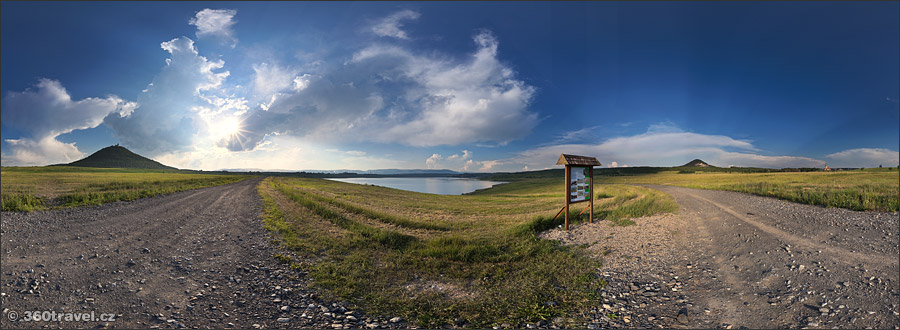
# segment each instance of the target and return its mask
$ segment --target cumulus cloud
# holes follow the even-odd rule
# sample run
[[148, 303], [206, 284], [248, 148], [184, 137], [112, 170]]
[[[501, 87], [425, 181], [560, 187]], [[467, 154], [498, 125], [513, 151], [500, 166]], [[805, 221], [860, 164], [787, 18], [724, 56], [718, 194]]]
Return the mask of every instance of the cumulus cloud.
[[856, 148], [842, 151], [826, 155], [826, 158], [833, 160], [831, 167], [871, 167], [886, 166], [890, 167], [897, 166], [900, 161], [900, 152], [887, 149], [877, 148]]
[[82, 158], [86, 155], [78, 149], [74, 143], [65, 143], [51, 137], [46, 137], [38, 140], [28, 139], [24, 138], [20, 139], [8, 139], [4, 141], [10, 146], [11, 152], [2, 154], [2, 165], [7, 166], [21, 166], [44, 165], [59, 163], [68, 163]]
[[[535, 88], [515, 79], [513, 70], [497, 59], [498, 42], [490, 32], [483, 31], [474, 37], [478, 48], [468, 63], [449, 65], [442, 61], [429, 60], [419, 57], [399, 57], [404, 65], [401, 76], [416, 82], [422, 95], [416, 100], [421, 111], [410, 121], [396, 125], [378, 136], [379, 140], [386, 142], [399, 142], [417, 146], [454, 145], [469, 142], [490, 141], [503, 143], [526, 136], [538, 122], [537, 115], [527, 110], [535, 93]], [[374, 50], [367, 56], [378, 57], [396, 57], [393, 53]]]
[[192, 145], [200, 133], [208, 133], [210, 127], [209, 123], [230, 112], [247, 110], [246, 102], [240, 98], [230, 97], [221, 93], [222, 84], [229, 75], [229, 71], [217, 71], [224, 67], [224, 60], [213, 61], [199, 55], [193, 41], [185, 36], [161, 43], [161, 48], [169, 53], [169, 57], [164, 68], [138, 97], [137, 101], [140, 105], [127, 116], [110, 115], [104, 119], [104, 123], [113, 130], [122, 143], [140, 153], [151, 156], [162, 153], [181, 149]]
[[270, 96], [283, 90], [293, 87], [297, 90], [302, 90], [308, 82], [303, 79], [308, 79], [308, 75], [301, 77], [296, 77], [296, 71], [273, 64], [262, 63], [253, 66], [255, 76], [253, 81], [255, 94], [262, 96]]
[[445, 158], [440, 154], [435, 153], [425, 160], [426, 168], [433, 169], [449, 169], [457, 171], [469, 172], [474, 171], [487, 171], [502, 163], [498, 160], [478, 161], [472, 160], [472, 152], [463, 149], [462, 152], [458, 154], [454, 154]]
[[[527, 109], [535, 93], [535, 88], [516, 78], [514, 70], [497, 59], [498, 42], [490, 32], [482, 31], [472, 37], [477, 47], [471, 56], [461, 61], [430, 55], [422, 55], [398, 46], [374, 45], [356, 51], [351, 60], [313, 75], [292, 72], [281, 75], [284, 79], [268, 91], [281, 90], [272, 95], [268, 102], [245, 118], [246, 134], [224, 142], [231, 150], [253, 149], [267, 135], [276, 133], [299, 136], [322, 141], [371, 141], [419, 146], [454, 145], [471, 142], [493, 142], [503, 144], [526, 135], [538, 124], [537, 115]], [[293, 76], [293, 89], [286, 88], [289, 76]]]
[[420, 13], [410, 10], [402, 10], [386, 17], [376, 22], [371, 28], [372, 32], [379, 36], [386, 37], [391, 37], [401, 39], [407, 39], [409, 38], [406, 32], [402, 29], [403, 25], [403, 21], [416, 20], [420, 17]]
[[193, 25], [197, 27], [197, 37], [216, 37], [228, 42], [233, 46], [238, 42], [231, 28], [235, 24], [234, 17], [238, 11], [230, 9], [210, 9], [206, 8], [196, 13], [195, 17], [190, 19], [189, 24]]
[[309, 74], [304, 74], [301, 76], [294, 77], [293, 82], [293, 89], [296, 91], [301, 91], [309, 86], [311, 75]]
[[48, 79], [40, 79], [37, 85], [22, 92], [10, 92], [3, 100], [2, 120], [4, 124], [15, 128], [23, 134], [17, 139], [4, 140], [12, 152], [3, 155], [3, 165], [43, 165], [51, 163], [70, 162], [85, 156], [73, 143], [64, 143], [55, 139], [60, 135], [76, 130], [92, 128], [102, 123], [104, 117], [128, 115], [134, 110], [137, 104], [112, 95], [105, 98], [90, 98], [74, 101], [59, 81]]
[[749, 141], [736, 139], [726, 136], [686, 132], [670, 124], [653, 125], [644, 133], [635, 135], [612, 138], [596, 144], [559, 144], [544, 146], [523, 151], [513, 158], [501, 161], [511, 167], [524, 166], [531, 168], [542, 168], [551, 167], [562, 153], [576, 154], [597, 157], [600, 162], [611, 167], [626, 167], [619, 164], [630, 164], [640, 166], [675, 166], [684, 164], [693, 159], [699, 158], [713, 165], [722, 167], [732, 165], [738, 166], [775, 168], [792, 167], [824, 167], [824, 161], [806, 157], [764, 155]]
[[430, 157], [426, 159], [426, 168], [431, 169], [437, 168], [440, 165], [438, 164], [443, 158], [443, 156], [439, 154], [435, 153], [430, 156]]

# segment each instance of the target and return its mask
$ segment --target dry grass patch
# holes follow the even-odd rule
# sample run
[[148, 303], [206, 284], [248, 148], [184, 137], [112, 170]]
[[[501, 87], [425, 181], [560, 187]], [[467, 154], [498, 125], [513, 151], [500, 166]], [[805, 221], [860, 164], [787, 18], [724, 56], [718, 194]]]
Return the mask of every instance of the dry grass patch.
[[[563, 316], [571, 327], [596, 302], [598, 290], [605, 284], [595, 275], [600, 262], [587, 257], [583, 248], [560, 246], [559, 242], [537, 239], [536, 233], [559, 225], [562, 219], [550, 219], [562, 203], [562, 180], [525, 181], [512, 183], [462, 196], [433, 195], [325, 180], [292, 178], [266, 178], [258, 189], [266, 202], [266, 224], [281, 237], [284, 245], [319, 261], [303, 266], [315, 282], [336, 298], [351, 301], [371, 313], [402, 317], [425, 327], [460, 326], [484, 328], [506, 323], [519, 325]], [[643, 187], [610, 188], [608, 193], [617, 196], [626, 191], [638, 191], [644, 196]], [[342, 235], [338, 236], [320, 228], [340, 226]], [[613, 212], [627, 203], [609, 205], [599, 212]]]

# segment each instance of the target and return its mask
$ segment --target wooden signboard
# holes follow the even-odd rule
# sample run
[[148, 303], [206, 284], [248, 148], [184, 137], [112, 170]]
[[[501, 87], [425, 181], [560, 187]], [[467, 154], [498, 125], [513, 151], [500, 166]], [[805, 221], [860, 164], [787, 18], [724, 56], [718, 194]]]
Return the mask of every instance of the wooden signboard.
[[594, 213], [593, 204], [594, 200], [593, 179], [593, 166], [601, 166], [600, 162], [595, 158], [575, 155], [561, 154], [561, 155], [556, 165], [565, 165], [565, 172], [566, 194], [564, 210], [565, 212], [565, 230], [568, 230], [569, 218], [569, 205], [581, 202], [589, 202], [590, 206], [589, 221], [592, 222]]

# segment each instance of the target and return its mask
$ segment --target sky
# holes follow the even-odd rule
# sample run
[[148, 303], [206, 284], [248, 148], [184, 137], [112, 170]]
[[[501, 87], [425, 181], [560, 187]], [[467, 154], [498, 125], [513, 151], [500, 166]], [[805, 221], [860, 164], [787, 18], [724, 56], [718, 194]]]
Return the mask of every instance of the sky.
[[560, 153], [596, 156], [605, 167], [677, 166], [698, 158], [716, 166], [793, 167], [856, 167], [898, 166], [900, 132], [900, 2], [187, 2], [5, 2], [0, 3], [0, 154], [3, 166], [29, 166], [71, 162], [115, 143], [165, 164], [187, 169], [344, 170], [433, 168], [470, 172], [520, 171], [553, 168]]

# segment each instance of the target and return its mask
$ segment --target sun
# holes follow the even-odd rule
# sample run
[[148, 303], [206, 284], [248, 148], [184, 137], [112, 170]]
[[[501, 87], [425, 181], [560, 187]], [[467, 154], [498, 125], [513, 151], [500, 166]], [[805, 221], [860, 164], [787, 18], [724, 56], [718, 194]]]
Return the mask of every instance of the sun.
[[242, 130], [242, 125], [241, 120], [235, 117], [225, 117], [210, 122], [210, 133], [217, 138], [225, 138], [232, 137], [239, 134]]

